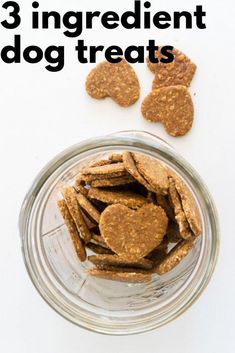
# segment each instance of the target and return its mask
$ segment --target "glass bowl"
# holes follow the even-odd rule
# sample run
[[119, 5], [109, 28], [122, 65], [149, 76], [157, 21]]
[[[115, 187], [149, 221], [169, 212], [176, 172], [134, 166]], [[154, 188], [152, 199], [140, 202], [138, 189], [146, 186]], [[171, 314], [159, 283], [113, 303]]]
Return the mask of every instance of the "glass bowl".
[[[37, 290], [50, 306], [65, 318], [82, 327], [100, 333], [122, 335], [144, 332], [158, 327], [176, 318], [192, 305], [209, 282], [215, 266], [219, 247], [219, 237], [218, 222], [215, 207], [208, 191], [201, 179], [194, 169], [165, 142], [159, 138], [146, 132], [136, 131], [125, 131], [102, 137], [94, 138], [78, 144], [68, 149], [55, 158], [43, 169], [34, 182], [25, 199], [22, 206], [19, 225], [24, 259], [30, 277]], [[178, 266], [168, 273], [162, 276], [154, 275], [152, 281], [146, 284], [131, 284], [104, 280], [89, 276], [86, 272], [90, 265], [87, 261], [83, 263], [79, 262], [66, 228], [57, 209], [56, 202], [59, 198], [61, 187], [72, 182], [77, 174], [79, 169], [89, 161], [101, 158], [111, 153], [124, 150], [140, 152], [153, 157], [163, 162], [180, 176], [188, 186], [193, 194], [200, 210], [203, 228], [202, 236], [197, 239], [194, 249], [190, 253]]]

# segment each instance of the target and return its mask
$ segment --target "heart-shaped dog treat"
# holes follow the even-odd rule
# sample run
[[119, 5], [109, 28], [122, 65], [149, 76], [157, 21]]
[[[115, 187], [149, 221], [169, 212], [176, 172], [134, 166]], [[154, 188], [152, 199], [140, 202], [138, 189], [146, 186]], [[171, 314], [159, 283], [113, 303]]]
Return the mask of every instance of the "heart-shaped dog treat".
[[99, 224], [101, 233], [107, 244], [113, 251], [124, 259], [131, 261], [137, 261], [147, 255], [162, 242], [163, 237], [166, 233], [168, 223], [168, 219], [162, 208], [153, 204], [147, 204], [136, 211], [130, 209], [124, 205], [116, 204], [107, 207], [101, 215], [100, 224]]
[[[147, 60], [147, 64], [149, 68], [155, 75], [155, 79], [154, 79], [152, 88], [154, 89], [162, 87], [178, 85], [189, 86], [195, 73], [196, 69], [196, 65], [184, 54], [178, 50], [174, 48], [172, 52], [174, 56], [174, 61], [168, 64], [159, 62], [160, 63], [151, 63], [148, 57]], [[154, 56], [160, 59], [163, 57], [157, 50]]]
[[180, 136], [184, 135], [191, 129], [193, 121], [193, 103], [190, 94], [186, 88], [186, 87], [178, 85], [180, 86], [172, 86], [160, 88], [153, 91], [145, 98], [142, 104], [142, 113], [144, 117], [148, 120], [156, 122], [162, 122], [166, 130], [170, 135], [175, 136]]
[[129, 106], [133, 104], [138, 100], [140, 92], [140, 87], [138, 79], [135, 72], [128, 62], [123, 59], [120, 63], [114, 64], [107, 61], [101, 63], [96, 66], [90, 73], [87, 78], [86, 85], [86, 89], [89, 95], [94, 98], [98, 99], [102, 99], [106, 97], [110, 97], [117, 103], [121, 106], [125, 107]]

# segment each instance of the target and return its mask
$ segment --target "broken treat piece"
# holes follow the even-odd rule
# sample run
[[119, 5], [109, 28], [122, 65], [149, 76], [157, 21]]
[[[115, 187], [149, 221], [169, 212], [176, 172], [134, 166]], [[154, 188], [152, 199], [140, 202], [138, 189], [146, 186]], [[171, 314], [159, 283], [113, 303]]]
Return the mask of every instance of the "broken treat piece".
[[110, 255], [114, 254], [114, 252], [106, 246], [107, 247], [102, 246], [98, 244], [95, 244], [91, 242], [86, 244], [86, 247], [95, 253], [98, 254], [102, 255], [103, 254], [110, 254]]
[[[155, 74], [155, 78], [153, 82], [153, 89], [170, 86], [178, 85], [182, 85], [188, 87], [192, 80], [196, 70], [196, 65], [184, 54], [178, 50], [174, 48], [172, 52], [174, 56], [174, 61], [166, 64], [161, 62], [157, 63], [152, 63], [147, 57], [147, 64], [150, 70]], [[161, 56], [160, 51], [156, 51], [155, 56], [159, 59], [161, 59], [162, 55]]]
[[111, 162], [123, 162], [123, 157], [122, 153], [113, 153], [109, 155], [108, 158]]
[[132, 153], [132, 156], [136, 164], [137, 169], [139, 172], [148, 183], [156, 192], [156, 193], [163, 194], [163, 195], [167, 194], [169, 186], [168, 175], [166, 167], [160, 162], [148, 156], [137, 153]]
[[114, 174], [122, 172], [125, 172], [125, 168], [123, 163], [112, 163], [114, 164], [109, 164], [100, 166], [83, 168], [81, 171], [82, 174], [85, 175], [89, 174], [94, 175], [99, 175]]
[[154, 188], [152, 188], [142, 175], [141, 175], [136, 166], [135, 162], [131, 153], [129, 152], [124, 152], [123, 155], [123, 163], [126, 169], [131, 176], [141, 184], [148, 190], [154, 192], [155, 192]]
[[124, 282], [133, 283], [145, 283], [151, 281], [151, 274], [147, 273], [137, 272], [131, 272], [111, 271], [109, 270], [95, 269], [96, 268], [89, 270], [89, 274], [96, 277], [109, 280]]
[[62, 190], [62, 194], [68, 207], [70, 213], [76, 225], [76, 226], [80, 233], [85, 243], [89, 242], [91, 238], [91, 234], [89, 229], [84, 219], [84, 217], [78, 205], [77, 197], [77, 193], [73, 187], [67, 187]]
[[193, 246], [193, 241], [191, 240], [187, 240], [189, 241], [184, 240], [176, 245], [160, 263], [155, 267], [154, 272], [158, 273], [159, 275], [163, 275], [171, 270], [182, 261], [182, 259], [188, 255]]
[[73, 243], [77, 255], [82, 262], [86, 260], [86, 251], [81, 238], [80, 237], [75, 224], [67, 206], [65, 200], [58, 200], [57, 205], [63, 218], [69, 232], [70, 237]]
[[116, 186], [125, 185], [131, 183], [132, 183], [136, 180], [130, 175], [126, 175], [126, 176], [119, 177], [115, 177], [103, 179], [99, 179], [91, 181], [91, 187], [112, 187]]
[[148, 202], [146, 198], [140, 195], [127, 191], [112, 191], [106, 190], [99, 188], [91, 188], [88, 193], [88, 197], [92, 199], [98, 200], [108, 204], [120, 204], [134, 209], [138, 208], [142, 206]]
[[197, 206], [192, 194], [184, 182], [178, 177], [177, 177], [175, 178], [174, 179], [175, 187], [180, 197], [182, 205], [183, 210], [190, 227], [194, 234], [196, 236], [200, 235], [202, 231], [202, 227], [200, 214]]
[[182, 208], [182, 206], [180, 198], [175, 186], [174, 180], [171, 177], [170, 179], [169, 196], [174, 207], [175, 217], [176, 220], [179, 226], [179, 232], [183, 239], [190, 239], [194, 236], [190, 228], [184, 212]]
[[103, 268], [108, 266], [117, 267], [117, 269], [120, 267], [129, 267], [143, 269], [147, 270], [152, 269], [153, 265], [153, 264], [150, 260], [146, 259], [141, 259], [137, 261], [131, 261], [124, 259], [123, 259], [117, 255], [92, 255], [94, 256], [89, 256], [88, 259], [90, 261], [99, 268]]
[[144, 100], [142, 104], [142, 113], [145, 119], [155, 122], [161, 122], [164, 126], [168, 134], [172, 136], [183, 136], [192, 128], [194, 110], [193, 107], [193, 103], [190, 94], [186, 88], [186, 87], [177, 85], [179, 86], [174, 86], [164, 87], [157, 89], [153, 90]]
[[78, 203], [82, 209], [84, 209], [90, 217], [98, 223], [99, 223], [100, 215], [100, 213], [88, 199], [83, 195], [79, 193], [77, 195], [77, 199]]
[[88, 94], [92, 97], [98, 99], [102, 99], [107, 97], [111, 97], [116, 103], [123, 107], [127, 107], [132, 105], [138, 100], [140, 92], [140, 87], [139, 82], [137, 76], [135, 72], [129, 63], [123, 58], [120, 63], [113, 64], [105, 61], [97, 65], [90, 73], [87, 78], [86, 83], [86, 89]]
[[108, 206], [101, 215], [100, 222], [100, 230], [103, 237], [108, 246], [117, 254], [124, 259], [128, 259], [130, 261], [136, 261], [146, 256], [155, 248], [160, 244], [167, 230], [168, 219], [163, 209], [158, 206], [151, 204], [144, 205], [136, 211], [132, 210], [125, 206], [120, 204]]

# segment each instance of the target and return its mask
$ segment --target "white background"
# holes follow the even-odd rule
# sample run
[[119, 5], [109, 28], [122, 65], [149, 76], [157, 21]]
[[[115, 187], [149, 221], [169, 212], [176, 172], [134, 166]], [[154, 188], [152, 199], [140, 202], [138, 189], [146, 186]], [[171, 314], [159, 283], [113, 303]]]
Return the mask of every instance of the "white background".
[[[1, 171], [0, 181], [1, 209], [0, 215], [1, 227], [0, 260], [1, 281], [0, 296], [0, 351], [10, 353], [94, 352], [101, 353], [127, 353], [149, 351], [169, 353], [229, 353], [235, 351], [235, 224], [234, 220], [235, 178], [234, 155], [235, 140], [234, 105], [235, 55], [234, 25], [235, 1], [201, 0], [161, 0], [152, 2], [153, 11], [194, 10], [196, 4], [202, 4], [207, 12], [207, 29], [179, 30], [106, 30], [97, 25], [95, 30], [84, 31], [81, 37], [90, 45], [102, 44], [107, 46], [115, 44], [125, 47], [132, 44], [146, 45], [149, 39], [155, 39], [160, 44], [171, 44], [185, 52], [199, 66], [190, 90], [195, 104], [195, 121], [191, 132], [181, 138], [170, 138], [160, 125], [148, 123], [141, 117], [140, 102], [150, 90], [153, 77], [144, 64], [134, 65], [141, 83], [141, 100], [131, 108], [122, 109], [110, 100], [94, 101], [86, 95], [84, 88], [85, 79], [92, 65], [82, 65], [77, 62], [74, 49], [77, 40], [64, 37], [62, 30], [38, 31], [30, 30], [31, 1], [22, 1], [22, 25], [18, 31], [7, 31], [0, 28], [0, 46], [12, 44], [14, 32], [23, 34], [23, 46], [37, 44], [44, 48], [52, 44], [66, 45], [66, 61], [64, 70], [58, 73], [50, 73], [44, 69], [46, 63], [30, 65], [23, 62], [19, 65], [0, 64], [0, 113], [1, 118], [0, 137]], [[37, 173], [48, 161], [63, 149], [88, 137], [105, 134], [124, 129], [143, 129], [161, 136], [174, 146], [199, 172], [209, 187], [218, 208], [221, 228], [221, 249], [218, 265], [209, 286], [189, 311], [175, 321], [153, 332], [131, 337], [109, 337], [88, 332], [75, 326], [63, 319], [47, 306], [35, 290], [28, 277], [22, 259], [17, 223], [20, 206], [26, 192]], [[120, 13], [132, 8], [132, 0], [110, 1], [106, 0], [56, 1], [40, 0], [41, 9], [64, 12], [70, 10], [114, 10]], [[0, 8], [0, 17], [2, 21], [4, 12]]]

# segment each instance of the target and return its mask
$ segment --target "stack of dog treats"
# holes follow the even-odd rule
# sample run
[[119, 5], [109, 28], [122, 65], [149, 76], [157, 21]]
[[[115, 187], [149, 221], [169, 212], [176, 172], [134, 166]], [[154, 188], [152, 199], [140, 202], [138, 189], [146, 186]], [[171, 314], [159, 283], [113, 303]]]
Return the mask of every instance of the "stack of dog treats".
[[[190, 251], [193, 247], [195, 238], [201, 234], [201, 218], [193, 196], [181, 178], [159, 161], [143, 154], [127, 152], [110, 155], [107, 159], [97, 160], [82, 168], [73, 185], [63, 188], [62, 193], [63, 198], [58, 201], [58, 207], [66, 225], [78, 257], [82, 261], [88, 261], [95, 266], [88, 271], [90, 275], [100, 278], [133, 283], [149, 282], [154, 274], [162, 275], [173, 269]], [[88, 257], [86, 253], [93, 253]]]

